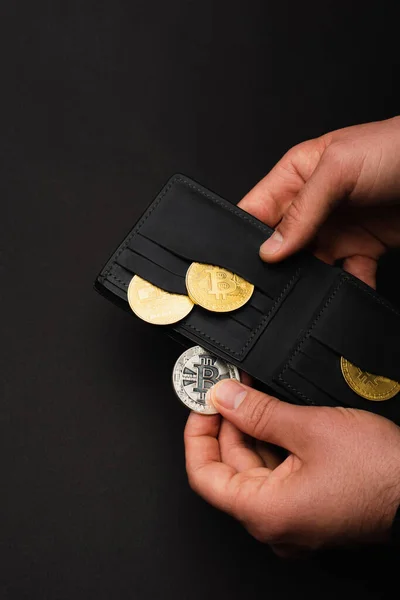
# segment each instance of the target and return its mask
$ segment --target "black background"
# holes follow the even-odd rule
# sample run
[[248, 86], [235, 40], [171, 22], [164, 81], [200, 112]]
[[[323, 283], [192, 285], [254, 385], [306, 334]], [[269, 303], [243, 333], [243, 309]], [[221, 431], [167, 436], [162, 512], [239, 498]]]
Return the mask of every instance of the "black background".
[[[235, 202], [266, 173], [288, 148], [300, 141], [338, 127], [393, 116], [399, 109], [393, 84], [398, 76], [397, 22], [383, 2], [376, 7], [346, 2], [195, 1], [82, 0], [78, 1], [2, 0], [0, 4], [1, 87], [0, 92], [1, 228], [2, 362], [0, 507], [1, 597], [8, 599], [136, 599], [271, 598], [337, 598], [340, 593], [366, 598], [380, 598], [396, 572], [399, 556], [382, 549], [332, 551], [298, 562], [284, 562], [245, 533], [237, 523], [203, 503], [187, 486], [181, 433], [188, 413], [171, 391], [171, 368], [181, 350], [172, 340], [107, 303], [91, 289], [98, 269], [172, 173], [181, 171]], [[381, 266], [381, 291], [396, 297], [389, 278], [397, 264], [394, 258]]]

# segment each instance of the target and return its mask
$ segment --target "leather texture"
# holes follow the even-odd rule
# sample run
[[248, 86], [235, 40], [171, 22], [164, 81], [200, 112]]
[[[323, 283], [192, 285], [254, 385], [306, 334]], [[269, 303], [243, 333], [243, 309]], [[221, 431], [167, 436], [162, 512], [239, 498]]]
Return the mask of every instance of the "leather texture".
[[110, 258], [96, 279], [95, 289], [128, 311], [127, 289], [134, 273], [171, 293], [186, 294], [185, 273], [192, 262], [216, 264], [240, 275], [255, 286], [254, 294], [245, 306], [231, 313], [213, 313], [196, 306], [185, 320], [163, 329], [180, 338], [186, 346], [198, 344], [232, 363], [252, 376], [258, 386], [288, 401], [313, 405], [344, 406], [368, 410], [382, 415], [400, 424], [400, 394], [386, 401], [375, 402], [364, 399], [351, 390], [344, 380], [339, 362], [342, 355], [364, 370], [400, 381], [400, 311], [376, 292], [340, 268], [326, 264], [304, 251], [276, 265], [268, 265], [259, 258], [259, 245], [273, 233], [270, 228], [236, 206], [185, 176], [179, 174], [172, 177]]

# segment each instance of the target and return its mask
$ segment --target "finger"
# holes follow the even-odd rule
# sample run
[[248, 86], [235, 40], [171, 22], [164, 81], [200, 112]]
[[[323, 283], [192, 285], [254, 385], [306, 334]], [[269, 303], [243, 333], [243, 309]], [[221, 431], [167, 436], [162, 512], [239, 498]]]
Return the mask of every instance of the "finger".
[[343, 263], [343, 269], [350, 273], [371, 287], [375, 289], [376, 287], [377, 259], [366, 256], [355, 255], [347, 258]]
[[209, 390], [210, 401], [214, 404], [221, 415], [232, 423], [243, 432], [257, 439], [264, 440], [287, 449], [294, 453], [308, 444], [309, 440], [307, 429], [310, 414], [308, 407], [302, 407], [282, 402], [273, 397], [248, 387], [234, 380], [223, 380]]
[[[264, 466], [270, 469], [273, 469], [280, 465], [285, 459], [287, 454], [283, 449], [268, 443], [253, 439], [252, 447], [260, 457]], [[240, 371], [240, 381], [247, 386], [252, 387], [253, 381], [252, 377], [243, 371]], [[224, 420], [223, 423], [229, 423], [229, 421]], [[236, 431], [243, 435], [240, 431], [236, 428]], [[248, 435], [246, 439], [251, 439]]]
[[292, 201], [295, 195], [304, 183], [297, 172], [287, 171], [285, 167], [286, 161], [283, 159], [238, 203], [238, 206], [254, 216], [271, 227], [274, 227], [281, 219], [286, 209]]
[[319, 138], [306, 141], [291, 148], [272, 169], [238, 204], [241, 208], [270, 226], [275, 227], [282, 218], [286, 210], [315, 169], [326, 146], [325, 139]]
[[[232, 467], [221, 462], [220, 448], [216, 436], [218, 418], [204, 416], [191, 412], [185, 430], [185, 444], [187, 473], [191, 487], [208, 502], [217, 508], [226, 512], [240, 520], [245, 520], [248, 511], [253, 512], [253, 501], [270, 473], [269, 469], [258, 467], [239, 473]], [[236, 502], [240, 495], [241, 502]]]
[[237, 473], [236, 469], [221, 462], [220, 448], [217, 437], [220, 429], [220, 415], [204, 416], [192, 412], [189, 416], [185, 430], [184, 437], [186, 460], [186, 468], [190, 485], [197, 493], [214, 506], [226, 512], [231, 512], [235, 490], [235, 483], [234, 478]]
[[213, 462], [217, 463], [221, 461], [220, 449], [218, 439], [221, 423], [221, 419], [220, 415], [200, 415], [192, 411], [188, 418], [184, 433], [184, 439], [186, 455], [186, 465], [188, 472]]
[[345, 195], [351, 191], [350, 182], [347, 178], [342, 176], [342, 170], [338, 168], [333, 168], [330, 160], [323, 157], [310, 178], [301, 189], [293, 201], [288, 207], [274, 233], [260, 248], [260, 255], [263, 260], [270, 262], [275, 262], [283, 259], [304, 247], [311, 241], [332, 210]]
[[374, 259], [375, 263], [387, 250], [385, 243], [372, 231], [367, 226], [360, 222], [360, 215], [348, 210], [339, 210], [329, 219], [319, 231], [315, 239], [316, 253], [317, 256], [325, 255], [330, 257], [334, 261], [345, 259], [350, 257], [357, 256]]
[[252, 446], [250, 438], [244, 434], [231, 423], [224, 419], [221, 426], [219, 437], [220, 452], [222, 461], [226, 464], [232, 467], [239, 472], [254, 468], [266, 466], [264, 460], [255, 450]]

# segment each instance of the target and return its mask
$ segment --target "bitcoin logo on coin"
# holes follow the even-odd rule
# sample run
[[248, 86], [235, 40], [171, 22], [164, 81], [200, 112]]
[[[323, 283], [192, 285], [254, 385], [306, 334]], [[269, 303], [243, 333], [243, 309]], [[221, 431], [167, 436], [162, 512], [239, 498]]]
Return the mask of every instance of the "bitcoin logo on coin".
[[160, 325], [166, 325], [174, 323], [181, 320], [189, 314], [193, 307], [193, 303], [189, 297], [181, 294], [171, 294], [157, 287], [135, 275], [130, 282], [127, 293], [129, 305], [134, 313], [143, 320], [150, 323]]
[[209, 274], [211, 282], [211, 288], [209, 291], [209, 295], [214, 295], [216, 300], [226, 300], [228, 295], [233, 293], [237, 290], [237, 285], [234, 279], [234, 275], [226, 271], [214, 269], [208, 269], [207, 271]]
[[400, 384], [385, 377], [372, 374], [362, 370], [341, 356], [341, 370], [346, 382], [352, 390], [362, 397], [372, 401], [383, 401], [394, 397], [400, 390]]
[[186, 279], [186, 284], [189, 296], [194, 302], [204, 308], [214, 312], [228, 312], [239, 308], [248, 302], [254, 290], [254, 286], [239, 276], [227, 270], [217, 266], [197, 263], [192, 263], [187, 272]]
[[210, 388], [221, 380], [230, 378], [240, 381], [240, 377], [238, 369], [233, 365], [217, 357], [199, 346], [195, 346], [184, 352], [179, 358], [175, 364], [173, 371], [173, 385], [176, 393], [185, 405], [194, 411], [203, 414], [214, 414], [218, 412], [211, 403], [207, 401], [206, 396], [207, 392]]

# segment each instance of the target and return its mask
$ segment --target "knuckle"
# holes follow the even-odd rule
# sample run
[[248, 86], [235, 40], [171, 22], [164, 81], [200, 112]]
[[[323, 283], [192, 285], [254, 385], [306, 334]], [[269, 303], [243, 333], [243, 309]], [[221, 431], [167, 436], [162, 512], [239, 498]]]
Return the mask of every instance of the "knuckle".
[[318, 224], [313, 224], [313, 222], [310, 218], [310, 210], [311, 204], [306, 190], [302, 189], [299, 193], [286, 212], [281, 223], [278, 228], [278, 229], [282, 231], [284, 236], [290, 232], [293, 235], [297, 236], [306, 229], [312, 229], [315, 233], [318, 228]]
[[364, 167], [366, 156], [365, 150], [359, 148], [356, 142], [347, 140], [341, 140], [330, 145], [324, 154], [323, 160], [327, 170], [330, 174], [331, 181], [335, 188], [343, 196], [352, 194], [356, 187]]
[[350, 142], [341, 140], [333, 143], [325, 150], [322, 160], [331, 178], [341, 190], [343, 192], [347, 191], [349, 193], [356, 183], [360, 168], [362, 165], [362, 156]]
[[289, 150], [286, 155], [286, 161], [290, 167], [290, 171], [295, 173], [301, 177], [305, 181], [311, 176], [327, 147], [327, 141], [324, 136], [317, 138], [312, 138], [296, 145]]
[[293, 146], [286, 152], [285, 157], [292, 161], [297, 159], [297, 157], [304, 155], [308, 155], [311, 149], [312, 149], [319, 144], [319, 140], [312, 138], [301, 142]]
[[291, 204], [284, 217], [285, 225], [288, 226], [296, 225], [297, 224], [304, 220], [305, 210], [305, 204], [304, 199], [301, 193], [299, 193], [295, 201]]
[[348, 149], [347, 144], [343, 142], [338, 141], [331, 143], [325, 151], [323, 157], [324, 161], [329, 162], [330, 166], [333, 167], [337, 165], [341, 165], [345, 159], [348, 154]]

